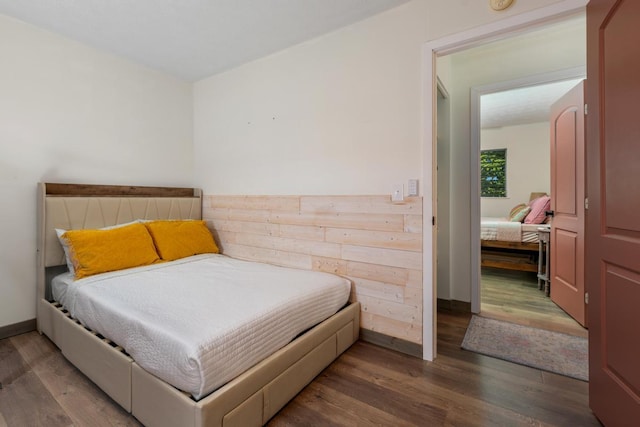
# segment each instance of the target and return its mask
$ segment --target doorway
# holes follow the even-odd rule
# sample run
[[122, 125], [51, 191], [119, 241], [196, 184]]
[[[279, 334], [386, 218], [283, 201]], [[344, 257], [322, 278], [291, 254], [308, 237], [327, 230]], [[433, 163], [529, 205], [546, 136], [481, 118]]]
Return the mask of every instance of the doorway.
[[551, 195], [550, 146], [550, 107], [585, 77], [584, 66], [570, 69], [530, 76], [513, 81], [507, 81], [471, 88], [471, 115], [480, 119], [473, 121], [471, 149], [481, 153], [480, 227], [481, 251], [481, 267], [479, 280], [472, 282], [472, 294], [481, 306], [474, 312], [480, 312], [482, 316], [573, 335], [586, 336], [587, 332], [550, 299], [545, 282], [538, 278], [539, 260], [538, 227], [550, 228], [546, 217], [540, 217], [541, 224], [521, 224], [525, 217], [517, 218], [518, 214], [527, 211], [525, 204], [532, 203], [534, 198]]
[[[580, 12], [558, 22], [539, 24], [535, 29], [493, 42], [437, 56], [436, 60], [439, 70], [441, 61], [450, 63], [447, 67], [451, 75], [446, 78], [451, 101], [450, 156], [449, 192], [450, 228], [448, 258], [448, 276], [441, 275], [442, 263], [440, 259], [433, 265], [437, 286], [437, 298], [463, 302], [471, 300], [473, 311], [480, 311], [479, 291], [477, 300], [472, 299], [470, 283], [480, 280], [480, 202], [478, 180], [473, 181], [472, 177], [479, 176], [479, 150], [470, 149], [472, 122], [480, 119], [471, 115], [469, 97], [470, 89], [506, 81], [517, 81], [528, 77], [580, 67], [584, 70], [585, 52], [584, 30], [585, 24], [584, 13]], [[571, 39], [571, 27], [581, 27], [582, 34], [577, 36], [581, 58], [575, 61], [575, 48], [559, 46]], [[555, 30], [560, 34], [552, 43], [558, 51], [541, 48], [536, 43]], [[438, 212], [445, 197], [438, 193]], [[518, 43], [528, 38], [523, 49], [516, 47]], [[540, 60], [542, 53], [546, 54], [549, 61]], [[425, 217], [432, 213], [425, 208]], [[438, 246], [439, 258], [444, 255]], [[442, 178], [438, 166], [438, 181]], [[425, 242], [431, 237], [425, 234]], [[437, 191], [442, 191], [439, 182]], [[439, 157], [441, 153], [432, 153]], [[425, 307], [430, 303], [425, 300]], [[425, 275], [429, 272], [425, 267]]]

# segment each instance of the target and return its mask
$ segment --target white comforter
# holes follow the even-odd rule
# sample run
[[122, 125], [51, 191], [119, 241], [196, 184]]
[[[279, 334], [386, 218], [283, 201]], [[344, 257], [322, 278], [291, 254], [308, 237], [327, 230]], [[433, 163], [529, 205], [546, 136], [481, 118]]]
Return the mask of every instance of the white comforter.
[[511, 222], [507, 219], [503, 218], [497, 218], [483, 217], [481, 220], [481, 240], [494, 240], [516, 242], [520, 242], [522, 238], [521, 229], [522, 224], [519, 222]]
[[141, 367], [178, 388], [188, 392], [198, 400], [285, 345], [301, 332], [334, 314], [348, 301], [351, 283], [343, 278], [326, 273], [283, 268], [265, 264], [246, 262], [219, 255], [200, 255], [173, 262], [103, 274], [75, 281], [66, 279], [68, 286], [54, 285], [54, 295], [69, 311], [74, 318], [122, 346]]
[[528, 224], [516, 222], [512, 222], [505, 218], [481, 217], [481, 240], [492, 240], [514, 242], [518, 242], [537, 243], [539, 239], [538, 236], [538, 229], [543, 228], [549, 229], [551, 224]]

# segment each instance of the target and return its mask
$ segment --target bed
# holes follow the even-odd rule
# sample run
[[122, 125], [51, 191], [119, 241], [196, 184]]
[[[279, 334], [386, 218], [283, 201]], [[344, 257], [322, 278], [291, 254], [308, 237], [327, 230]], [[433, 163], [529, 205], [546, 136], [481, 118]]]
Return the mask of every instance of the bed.
[[[544, 193], [532, 193], [531, 199], [527, 204], [523, 203], [516, 206], [508, 213], [508, 217], [501, 218], [485, 217], [481, 218], [481, 266], [485, 267], [532, 272], [538, 272], [539, 243], [538, 234], [538, 229], [551, 227], [546, 222], [546, 212], [549, 208], [550, 198]], [[528, 217], [532, 219], [525, 223]]]
[[[117, 402], [145, 425], [224, 426], [263, 425], [316, 376], [359, 337], [359, 303], [343, 305], [348, 291], [342, 278], [324, 273], [296, 270], [237, 260], [218, 254], [204, 254], [163, 263], [100, 274], [78, 280], [72, 280], [55, 228], [84, 229], [107, 227], [138, 220], [175, 219], [201, 219], [201, 191], [189, 188], [131, 187], [39, 183], [37, 313], [38, 330], [49, 337], [67, 358]], [[214, 310], [228, 322], [225, 341], [214, 341], [206, 348], [199, 339], [210, 335], [207, 325], [211, 319], [195, 314], [198, 301], [182, 302], [183, 295], [191, 292], [157, 293], [163, 297], [148, 303], [148, 296], [159, 288], [173, 289], [176, 279], [168, 274], [176, 269], [178, 277], [192, 276], [195, 267], [237, 279], [250, 287], [256, 285], [252, 277], [273, 278], [276, 283], [287, 281], [297, 284], [278, 292], [251, 288], [249, 293], [224, 295], [224, 302]], [[142, 323], [129, 324], [131, 315], [120, 313], [110, 330], [104, 319], [112, 319], [110, 311], [122, 311], [127, 302], [134, 307], [153, 306]], [[246, 310], [225, 302], [237, 299], [247, 300], [247, 295], [253, 295], [259, 314], [248, 323], [235, 323], [234, 312], [241, 318]], [[314, 281], [325, 281], [328, 276], [332, 277], [335, 294], [329, 297], [321, 295]], [[304, 299], [315, 292], [327, 307], [307, 320], [298, 320], [301, 312], [310, 313], [322, 303]], [[171, 356], [171, 350], [187, 336], [196, 336], [196, 341], [176, 356]], [[179, 323], [180, 313], [168, 308], [173, 302], [191, 307], [184, 323]], [[198, 351], [210, 359], [222, 361], [215, 368], [191, 357]], [[142, 330], [143, 344], [137, 349], [129, 340], [134, 330]], [[261, 339], [241, 334], [255, 329], [260, 323], [265, 325]], [[162, 366], [182, 359], [184, 364], [168, 375]], [[286, 310], [270, 299], [270, 294], [284, 295]], [[120, 290], [130, 288], [134, 277], [136, 281], [135, 294], [121, 297]], [[265, 343], [273, 347], [266, 356], [252, 350]], [[208, 289], [210, 299], [221, 296], [225, 288]], [[233, 341], [248, 342], [251, 350], [238, 350]], [[225, 347], [233, 349], [226, 356], [210, 351]], [[276, 312], [275, 317], [261, 317], [271, 310]], [[195, 374], [186, 371], [191, 365], [196, 366]], [[171, 333], [172, 322], [180, 325]], [[144, 360], [144, 354], [150, 355], [151, 362]], [[158, 326], [167, 320], [169, 326]]]
[[526, 224], [510, 221], [506, 218], [481, 218], [481, 266], [486, 267], [533, 272], [538, 272], [538, 257], [539, 253], [538, 234], [538, 228], [543, 227], [549, 228], [549, 224]]

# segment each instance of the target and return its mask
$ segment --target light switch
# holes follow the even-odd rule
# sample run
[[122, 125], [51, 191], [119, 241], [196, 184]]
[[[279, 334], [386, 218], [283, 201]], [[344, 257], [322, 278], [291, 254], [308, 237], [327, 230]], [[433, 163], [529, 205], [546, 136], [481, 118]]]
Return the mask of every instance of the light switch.
[[391, 199], [392, 202], [402, 202], [404, 199], [404, 195], [403, 184], [394, 184], [392, 188]]
[[410, 179], [408, 182], [408, 188], [407, 192], [409, 197], [415, 197], [419, 195], [418, 188], [418, 179]]

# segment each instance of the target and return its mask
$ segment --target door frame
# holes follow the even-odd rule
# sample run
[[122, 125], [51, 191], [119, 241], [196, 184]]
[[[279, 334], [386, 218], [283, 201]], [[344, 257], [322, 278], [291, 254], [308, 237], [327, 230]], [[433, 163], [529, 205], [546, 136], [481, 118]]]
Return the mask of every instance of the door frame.
[[[477, 216], [471, 216], [471, 236], [480, 236], [481, 230], [480, 212], [481, 208], [480, 181], [480, 173], [481, 131], [480, 127], [481, 119], [480, 96], [507, 90], [563, 81], [575, 79], [586, 79], [586, 65], [556, 71], [532, 75], [512, 80], [472, 87], [470, 95], [470, 133], [471, 137], [470, 146], [470, 170], [471, 174], [470, 181], [470, 206], [476, 205]], [[479, 237], [471, 243], [471, 313], [479, 313], [481, 309], [481, 254], [480, 239]]]
[[[423, 131], [422, 135], [423, 163], [423, 243], [423, 360], [433, 360], [437, 353], [436, 341], [437, 333], [436, 304], [437, 300], [435, 239], [434, 226], [431, 219], [434, 218], [437, 189], [435, 176], [436, 124], [437, 81], [435, 67], [436, 57], [509, 36], [514, 33], [562, 19], [570, 15], [584, 11], [588, 0], [563, 0], [554, 4], [527, 12], [507, 17], [501, 20], [425, 43], [422, 48], [422, 75]], [[479, 207], [471, 206], [471, 218], [479, 216]]]

